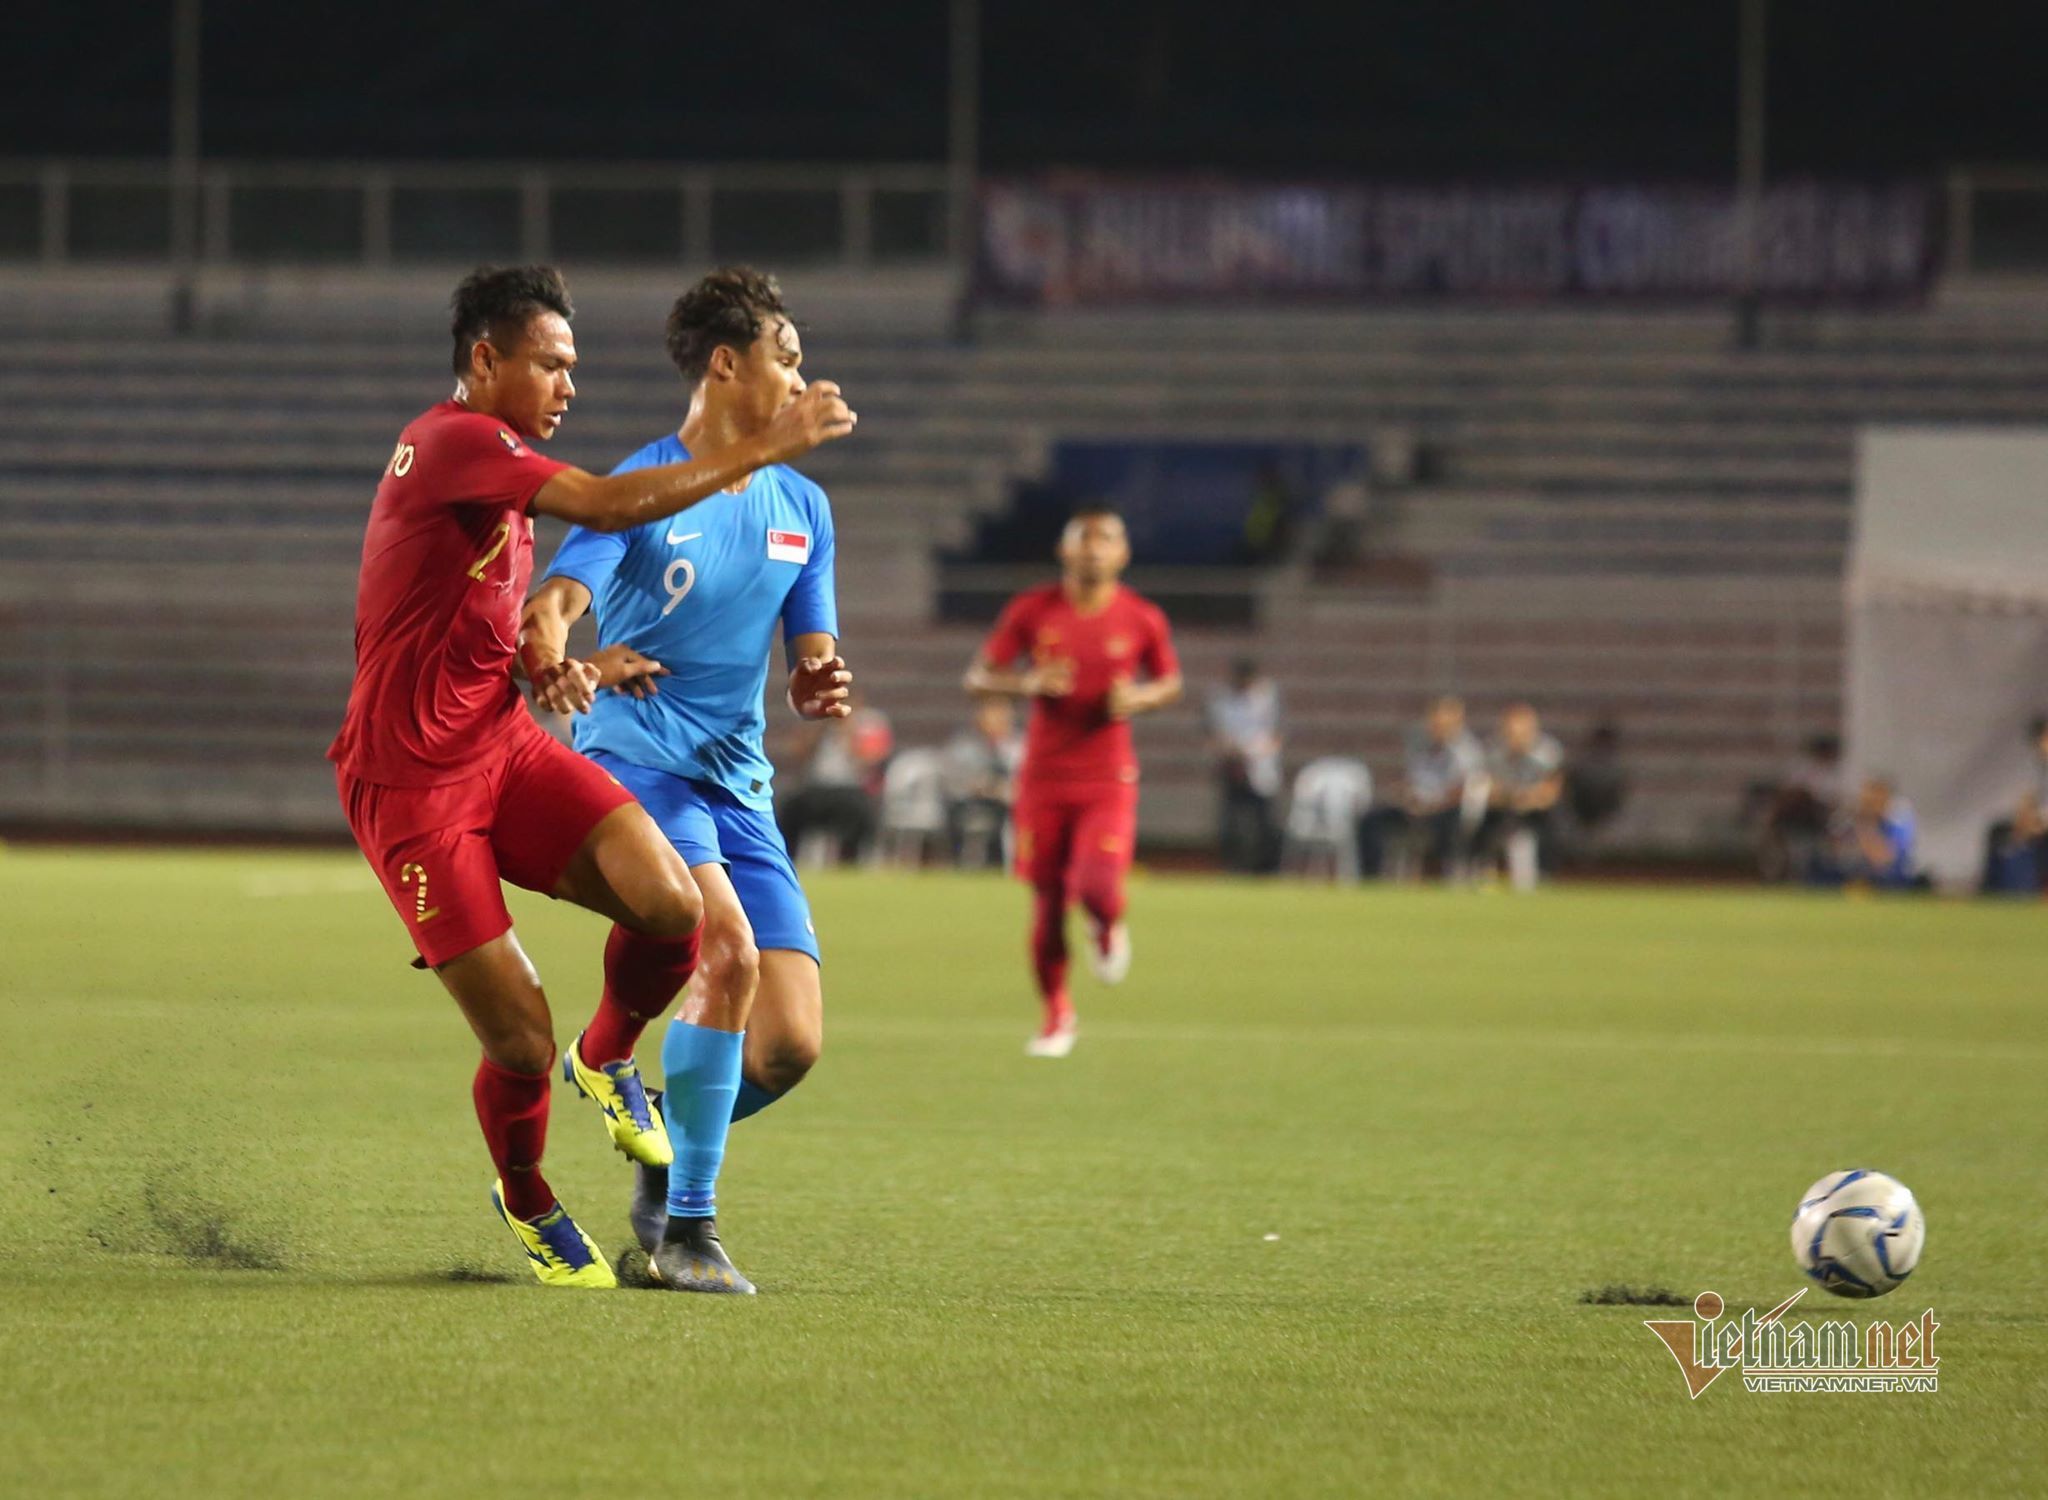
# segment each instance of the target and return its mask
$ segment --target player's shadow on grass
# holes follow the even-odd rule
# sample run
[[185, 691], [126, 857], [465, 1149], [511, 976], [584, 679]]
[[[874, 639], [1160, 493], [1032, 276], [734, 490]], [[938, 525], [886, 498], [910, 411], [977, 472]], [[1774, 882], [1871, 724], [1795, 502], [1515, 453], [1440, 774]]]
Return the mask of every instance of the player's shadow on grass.
[[[444, 1268], [363, 1278], [362, 1284], [386, 1287], [441, 1288], [452, 1286], [515, 1286], [528, 1284], [528, 1278], [515, 1270], [505, 1270], [469, 1262], [459, 1262]], [[645, 1253], [636, 1247], [620, 1254], [615, 1261], [620, 1287], [633, 1289], [660, 1288], [647, 1274]]]
[[1694, 1299], [1658, 1286], [1640, 1288], [1626, 1284], [1608, 1284], [1602, 1287], [1584, 1290], [1577, 1299], [1580, 1304], [1599, 1306], [1665, 1307], [1691, 1307]]
[[[1695, 1309], [1695, 1297], [1680, 1294], [1659, 1286], [1639, 1288], [1626, 1284], [1610, 1284], [1581, 1292], [1577, 1300], [1580, 1305], [1641, 1307], [1682, 1309], [1690, 1314]], [[1739, 1319], [1746, 1308], [1761, 1317], [1785, 1299], [1782, 1295], [1768, 1299], [1721, 1298], [1723, 1315]], [[1808, 1298], [1787, 1316], [1793, 1320], [1826, 1319], [1831, 1313], [1833, 1304], [1829, 1299], [1816, 1303]]]
[[457, 1263], [446, 1267], [415, 1272], [395, 1273], [348, 1279], [358, 1285], [394, 1288], [445, 1288], [451, 1286], [513, 1286], [525, 1279], [513, 1271], [500, 1270], [472, 1263]]

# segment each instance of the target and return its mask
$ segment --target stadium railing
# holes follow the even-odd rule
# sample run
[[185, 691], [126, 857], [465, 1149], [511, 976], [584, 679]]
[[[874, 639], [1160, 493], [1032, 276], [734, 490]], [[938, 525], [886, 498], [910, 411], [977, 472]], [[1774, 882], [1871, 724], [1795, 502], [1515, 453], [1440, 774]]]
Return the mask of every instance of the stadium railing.
[[[759, 256], [784, 264], [882, 265], [954, 259], [946, 168], [919, 164], [812, 165], [401, 163], [267, 163], [215, 161], [198, 168], [196, 259], [203, 264], [325, 264], [375, 267], [499, 258], [649, 265]], [[0, 260], [59, 266], [101, 262], [162, 262], [173, 255], [172, 174], [165, 161], [28, 161], [0, 159]]]

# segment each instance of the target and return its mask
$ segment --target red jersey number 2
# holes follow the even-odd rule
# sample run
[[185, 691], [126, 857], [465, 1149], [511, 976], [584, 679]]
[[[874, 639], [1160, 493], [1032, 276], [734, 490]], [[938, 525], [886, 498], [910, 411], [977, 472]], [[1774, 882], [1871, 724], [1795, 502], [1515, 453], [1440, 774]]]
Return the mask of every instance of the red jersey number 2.
[[489, 546], [467, 571], [469, 577], [475, 580], [482, 580], [486, 569], [501, 553], [509, 541], [512, 523], [508, 520], [499, 522], [493, 540]]

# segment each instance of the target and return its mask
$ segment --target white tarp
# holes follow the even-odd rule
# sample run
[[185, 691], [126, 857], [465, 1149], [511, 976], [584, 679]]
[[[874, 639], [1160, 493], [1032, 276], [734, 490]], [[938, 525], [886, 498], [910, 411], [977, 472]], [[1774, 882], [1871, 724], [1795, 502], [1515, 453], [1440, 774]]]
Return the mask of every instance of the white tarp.
[[2032, 752], [2025, 726], [2048, 709], [2048, 431], [2033, 429], [1866, 429], [1859, 437], [1855, 518], [1847, 593], [1847, 756], [1852, 769], [1891, 776], [1919, 813], [1922, 863], [1944, 888], [1973, 885], [1981, 867], [1985, 827], [2010, 812], [2029, 783]]

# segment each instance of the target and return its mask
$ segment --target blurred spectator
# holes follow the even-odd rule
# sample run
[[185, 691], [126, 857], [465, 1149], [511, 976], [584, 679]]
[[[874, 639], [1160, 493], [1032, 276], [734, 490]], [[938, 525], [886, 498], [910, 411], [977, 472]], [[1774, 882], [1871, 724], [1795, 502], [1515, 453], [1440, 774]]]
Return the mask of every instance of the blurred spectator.
[[1616, 817], [1626, 801], [1628, 780], [1620, 759], [1618, 726], [1604, 719], [1593, 727], [1583, 751], [1569, 762], [1566, 773], [1566, 800], [1578, 829], [1590, 834]]
[[2048, 887], [2048, 717], [2035, 719], [2029, 727], [2036, 760], [2028, 786], [2019, 799], [2012, 817], [1992, 824], [1987, 833], [1982, 889], [1988, 892], [2037, 893]]
[[1885, 777], [1873, 776], [1864, 781], [1853, 804], [1836, 817], [1826, 842], [1808, 867], [1808, 882], [1819, 885], [1863, 884], [1885, 889], [1910, 889], [1923, 885], [1915, 860], [1917, 832], [1914, 810]]
[[1391, 862], [1403, 874], [1419, 859], [1435, 859], [1446, 881], [1464, 876], [1471, 831], [1477, 820], [1485, 783], [1485, 754], [1466, 726], [1464, 703], [1453, 695], [1436, 699], [1427, 710], [1424, 722], [1409, 732], [1404, 753], [1404, 776], [1398, 801], [1368, 814], [1361, 840], [1366, 873], [1380, 873]]
[[1809, 738], [1801, 754], [1770, 793], [1761, 838], [1758, 866], [1765, 879], [1782, 880], [1796, 876], [1811, 864], [1830, 836], [1844, 793], [1841, 775], [1841, 744], [1836, 734], [1820, 734]]
[[787, 845], [799, 862], [821, 863], [826, 845], [838, 860], [856, 861], [865, 856], [878, 826], [878, 801], [894, 738], [888, 719], [878, 710], [857, 704], [849, 718], [823, 721], [819, 728], [798, 788], [783, 801], [777, 813]]
[[1311, 559], [1317, 569], [1339, 572], [1365, 560], [1373, 496], [1364, 477], [1350, 474], [1336, 483], [1324, 493], [1320, 519], [1316, 526]]
[[1206, 713], [1219, 787], [1219, 849], [1225, 869], [1241, 873], [1267, 873], [1276, 868], [1279, 850], [1275, 809], [1282, 786], [1282, 728], [1280, 695], [1276, 684], [1248, 657], [1232, 662], [1228, 686], [1211, 692]]
[[1530, 705], [1517, 702], [1503, 712], [1497, 737], [1488, 752], [1488, 808], [1480, 829], [1479, 845], [1487, 859], [1503, 857], [1513, 888], [1528, 891], [1536, 886], [1542, 859], [1549, 852], [1553, 813], [1565, 790], [1564, 753], [1560, 742], [1542, 730], [1538, 715]]
[[988, 694], [976, 700], [972, 723], [955, 733], [944, 750], [944, 779], [950, 847], [956, 864], [975, 868], [1002, 865], [1017, 770], [1022, 757], [1024, 743], [1010, 698]]
[[1291, 542], [1295, 506], [1294, 497], [1277, 465], [1269, 461], [1260, 465], [1245, 522], [1243, 538], [1243, 554], [1246, 561], [1255, 564], [1275, 561], [1285, 555]]

